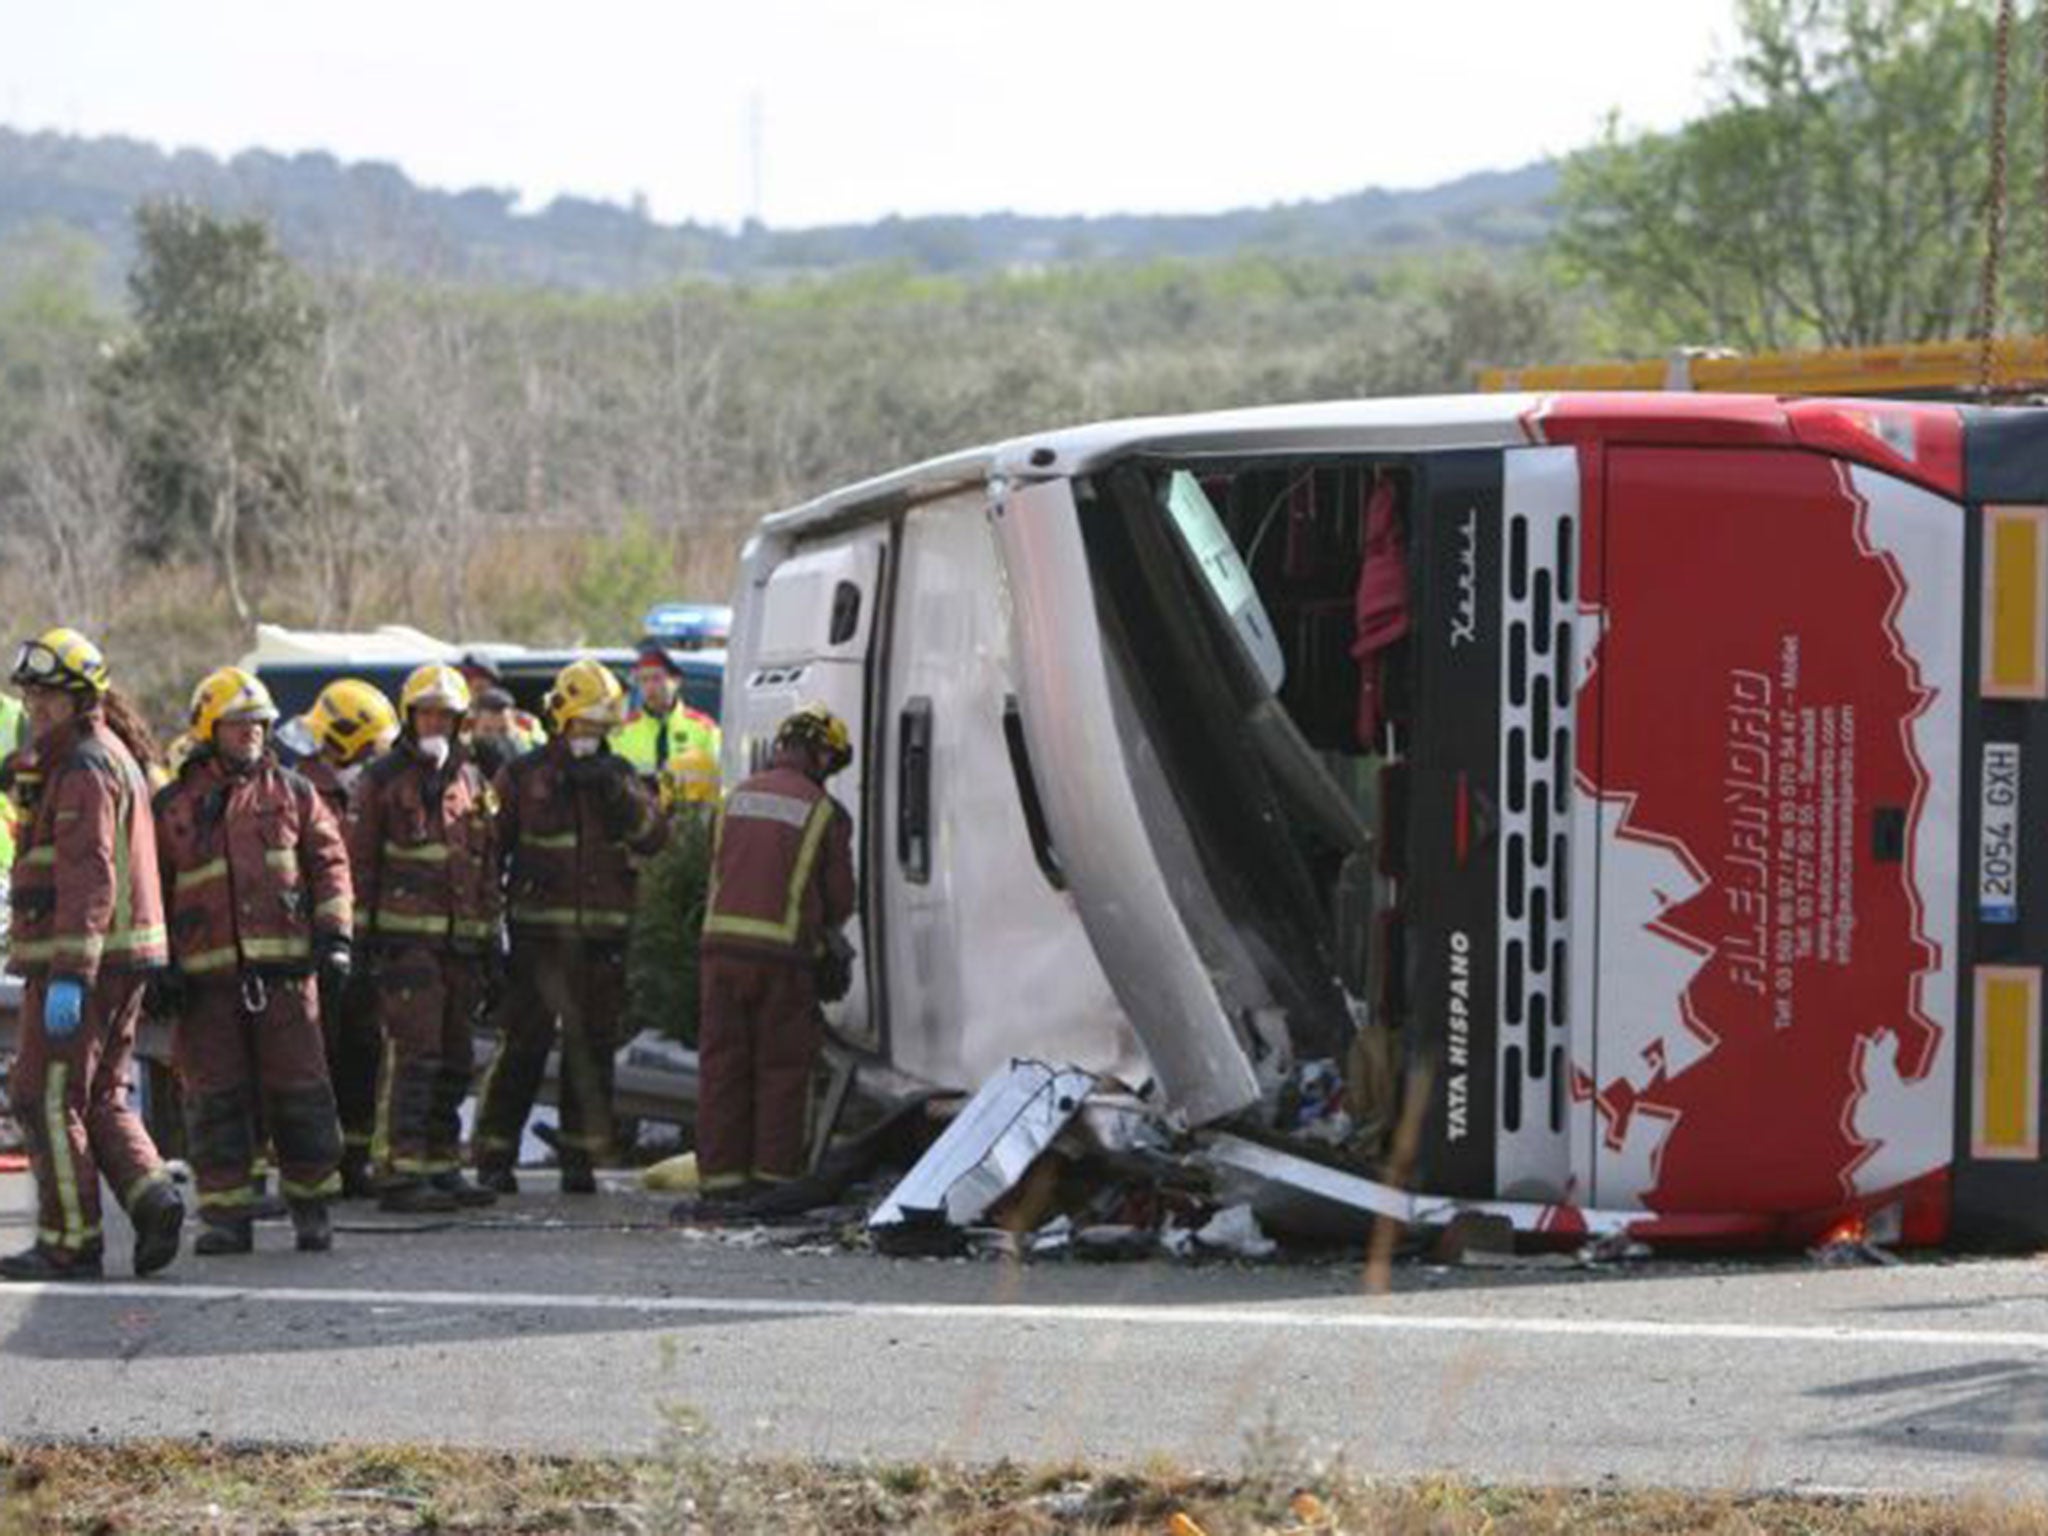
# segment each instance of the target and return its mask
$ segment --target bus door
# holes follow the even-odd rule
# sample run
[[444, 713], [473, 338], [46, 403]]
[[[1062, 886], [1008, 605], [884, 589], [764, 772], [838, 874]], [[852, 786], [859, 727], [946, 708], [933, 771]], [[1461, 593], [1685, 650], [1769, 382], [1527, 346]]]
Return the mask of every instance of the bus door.
[[861, 897], [857, 915], [844, 931], [857, 950], [854, 984], [846, 999], [825, 1009], [836, 1033], [851, 1044], [872, 1049], [878, 1042], [866, 937], [875, 865], [869, 795], [875, 785], [866, 768], [878, 746], [872, 719], [877, 641], [893, 532], [886, 522], [798, 544], [770, 572], [761, 595], [758, 639], [746, 677], [727, 679], [732, 698], [726, 754], [729, 772], [755, 772], [767, 762], [778, 722], [802, 703], [821, 702], [848, 725], [856, 749], [852, 764], [827, 786], [854, 817], [854, 846]]

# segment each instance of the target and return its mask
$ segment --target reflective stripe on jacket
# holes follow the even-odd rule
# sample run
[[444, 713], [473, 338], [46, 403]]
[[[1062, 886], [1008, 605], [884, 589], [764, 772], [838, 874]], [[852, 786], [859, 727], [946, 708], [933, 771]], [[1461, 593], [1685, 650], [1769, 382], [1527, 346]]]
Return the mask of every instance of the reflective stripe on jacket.
[[70, 976], [91, 985], [101, 970], [156, 969], [168, 954], [148, 780], [96, 709], [75, 717], [35, 747], [45, 775], [33, 810], [21, 827], [13, 873], [10, 967], [22, 976]]
[[500, 913], [494, 794], [465, 747], [457, 743], [443, 768], [432, 769], [406, 737], [369, 766], [357, 787], [347, 836], [362, 931], [371, 936], [475, 953], [496, 945]]
[[[561, 739], [508, 765], [497, 779], [499, 849], [507, 867], [508, 921], [514, 930], [624, 941], [633, 916], [637, 878], [636, 860], [660, 850], [667, 829], [654, 796], [624, 760], [609, 751], [579, 762]], [[613, 794], [626, 815], [608, 809], [603, 779], [615, 780]]]
[[209, 748], [200, 749], [156, 800], [161, 866], [169, 898], [172, 961], [186, 975], [219, 974], [245, 968], [304, 972], [311, 967], [315, 935], [351, 936], [352, 892], [347, 854], [336, 818], [311, 783], [266, 754], [248, 773], [235, 773]]
[[716, 720], [680, 702], [664, 717], [637, 710], [609, 738], [609, 746], [640, 774], [652, 778], [670, 758], [691, 746], [699, 746], [716, 758], [720, 752], [721, 734]]
[[839, 927], [852, 914], [855, 902], [850, 816], [821, 786], [784, 760], [746, 780], [725, 802], [719, 821], [702, 941], [703, 951], [810, 962], [820, 954], [824, 934]]

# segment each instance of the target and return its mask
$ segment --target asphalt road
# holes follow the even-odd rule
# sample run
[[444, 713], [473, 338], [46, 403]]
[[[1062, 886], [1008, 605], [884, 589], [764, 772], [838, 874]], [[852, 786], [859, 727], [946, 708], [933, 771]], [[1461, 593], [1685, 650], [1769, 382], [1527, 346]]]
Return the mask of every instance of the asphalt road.
[[[2048, 1266], [2029, 1261], [1923, 1261], [1890, 1268], [1668, 1264], [1600, 1272], [1399, 1268], [1392, 1295], [1367, 1296], [1352, 1266], [1118, 1265], [900, 1260], [667, 1228], [657, 1199], [615, 1192], [589, 1201], [527, 1195], [486, 1221], [413, 1228], [353, 1208], [332, 1256], [297, 1256], [283, 1224], [263, 1227], [255, 1256], [181, 1262], [150, 1282], [126, 1277], [127, 1232], [112, 1232], [113, 1274], [101, 1287], [0, 1288], [0, 1433], [36, 1437], [208, 1436], [217, 1441], [422, 1440], [579, 1451], [655, 1449], [673, 1413], [700, 1415], [725, 1449], [793, 1456], [1128, 1461], [1159, 1455], [1193, 1467], [1238, 1465], [1248, 1456], [1332, 1456], [1363, 1472], [1746, 1489], [1894, 1489], [2048, 1493]], [[0, 1175], [0, 1245], [28, 1240], [27, 1179]]]

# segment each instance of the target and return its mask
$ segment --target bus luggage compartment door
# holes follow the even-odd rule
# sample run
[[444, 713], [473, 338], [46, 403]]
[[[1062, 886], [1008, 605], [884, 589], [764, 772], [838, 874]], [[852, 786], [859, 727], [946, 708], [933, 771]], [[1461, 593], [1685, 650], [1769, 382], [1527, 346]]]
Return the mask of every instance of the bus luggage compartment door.
[[1599, 994], [1595, 1038], [1577, 1063], [1596, 1118], [1594, 1204], [1668, 1212], [1818, 1213], [1944, 1170], [1951, 1161], [1956, 1008], [1964, 522], [1957, 504], [1905, 482], [1822, 454], [1774, 450], [1614, 447], [1606, 453], [1602, 633], [1581, 704], [1601, 718], [1599, 909]]

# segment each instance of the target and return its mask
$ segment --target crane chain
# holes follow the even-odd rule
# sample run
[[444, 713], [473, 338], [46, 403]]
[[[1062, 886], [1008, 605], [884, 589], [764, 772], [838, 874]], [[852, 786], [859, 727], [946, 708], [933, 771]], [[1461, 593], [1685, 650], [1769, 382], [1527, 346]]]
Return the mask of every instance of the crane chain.
[[1977, 344], [1977, 389], [1980, 396], [1990, 396], [1993, 381], [1994, 337], [1998, 322], [2000, 269], [2005, 230], [2010, 51], [2014, 17], [2014, 0], [2000, 0], [1996, 21], [1994, 90], [1992, 99], [1991, 154], [1985, 209], [1986, 239], [1975, 328]]

